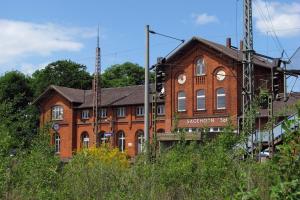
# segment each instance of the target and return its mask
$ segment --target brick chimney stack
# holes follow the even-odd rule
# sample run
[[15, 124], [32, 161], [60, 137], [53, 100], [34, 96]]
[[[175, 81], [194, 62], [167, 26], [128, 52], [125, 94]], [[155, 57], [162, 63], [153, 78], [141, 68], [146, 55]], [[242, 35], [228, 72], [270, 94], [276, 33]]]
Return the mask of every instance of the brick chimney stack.
[[240, 40], [240, 49], [242, 52], [243, 48], [243, 40]]
[[226, 47], [231, 48], [231, 38], [229, 37], [230, 38], [226, 38]]

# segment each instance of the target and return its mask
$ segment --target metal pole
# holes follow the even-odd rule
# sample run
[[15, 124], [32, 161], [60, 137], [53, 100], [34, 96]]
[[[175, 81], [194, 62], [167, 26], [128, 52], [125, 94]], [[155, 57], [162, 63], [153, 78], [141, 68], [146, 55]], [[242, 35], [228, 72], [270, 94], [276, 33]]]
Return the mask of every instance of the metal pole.
[[145, 111], [144, 118], [144, 129], [146, 148], [146, 152], [148, 155], [149, 151], [149, 25], [146, 25], [146, 30], [145, 28], [146, 34], [146, 45], [145, 64], [145, 81], [144, 96], [144, 107]]
[[284, 62], [284, 102], [288, 101], [287, 100], [287, 86], [286, 71], [286, 62]]

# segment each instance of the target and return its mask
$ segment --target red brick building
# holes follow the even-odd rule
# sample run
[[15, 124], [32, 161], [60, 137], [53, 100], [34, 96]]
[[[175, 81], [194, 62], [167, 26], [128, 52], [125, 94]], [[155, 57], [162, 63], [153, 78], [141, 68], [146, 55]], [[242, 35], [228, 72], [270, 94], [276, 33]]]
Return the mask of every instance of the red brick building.
[[[157, 126], [158, 140], [162, 142], [174, 141], [179, 138], [171, 131], [184, 129], [188, 133], [200, 133], [186, 139], [197, 139], [205, 127], [211, 133], [219, 132], [230, 123], [234, 126], [238, 127], [238, 118], [241, 114], [242, 98], [242, 52], [232, 46], [229, 38], [225, 46], [196, 37], [194, 37], [166, 59], [164, 69], [166, 73], [165, 92], [165, 97], [157, 103]], [[101, 130], [97, 135], [93, 135], [92, 96], [92, 91], [75, 89], [56, 86], [51, 86], [35, 101], [39, 108], [41, 125], [50, 122], [53, 126], [52, 141], [61, 158], [70, 158], [73, 153], [84, 147], [99, 145], [104, 142], [108, 142], [122, 151], [127, 151], [131, 157], [143, 150], [144, 120], [144, 86], [134, 86], [119, 88], [107, 88], [101, 90], [101, 120], [99, 130]], [[267, 89], [271, 87], [271, 70], [273, 63], [259, 56], [254, 56], [253, 60], [254, 64], [255, 84], [256, 89], [263, 87]], [[150, 136], [152, 137], [152, 127], [150, 122]], [[262, 115], [263, 120], [268, 117]], [[152, 113], [149, 118], [152, 122]], [[290, 102], [295, 101], [291, 98]]]

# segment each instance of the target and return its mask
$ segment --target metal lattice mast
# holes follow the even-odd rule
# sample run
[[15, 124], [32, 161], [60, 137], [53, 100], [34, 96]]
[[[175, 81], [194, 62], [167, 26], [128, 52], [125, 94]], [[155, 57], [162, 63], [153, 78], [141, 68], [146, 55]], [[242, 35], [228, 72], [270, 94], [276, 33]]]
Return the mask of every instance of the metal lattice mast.
[[253, 99], [254, 92], [253, 67], [252, 59], [253, 55], [253, 40], [252, 19], [252, 0], [244, 0], [244, 38], [243, 43], [244, 41], [243, 48], [243, 120], [245, 120], [245, 114], [249, 111], [251, 110], [251, 103]]
[[[253, 50], [253, 42], [252, 9], [252, 0], [244, 0], [243, 7], [244, 14], [243, 21], [244, 26], [243, 31], [244, 29], [243, 50], [243, 127], [246, 132], [247, 135], [252, 134], [254, 126], [254, 121], [253, 116], [249, 116], [254, 113], [252, 113], [253, 108], [252, 104], [254, 96], [254, 69], [252, 61], [254, 51]], [[253, 137], [252, 139], [252, 148], [253, 146]], [[246, 116], [247, 114], [248, 112], [248, 116]], [[247, 126], [249, 127], [244, 127]]]
[[99, 46], [99, 26], [98, 28], [97, 42], [96, 53], [95, 70], [94, 74], [93, 85], [93, 116], [94, 121], [93, 125], [94, 125], [93, 129], [95, 137], [96, 139], [97, 137], [97, 136], [99, 128], [99, 120], [100, 116], [99, 116], [101, 101], [101, 86], [100, 82], [101, 64], [101, 50]]

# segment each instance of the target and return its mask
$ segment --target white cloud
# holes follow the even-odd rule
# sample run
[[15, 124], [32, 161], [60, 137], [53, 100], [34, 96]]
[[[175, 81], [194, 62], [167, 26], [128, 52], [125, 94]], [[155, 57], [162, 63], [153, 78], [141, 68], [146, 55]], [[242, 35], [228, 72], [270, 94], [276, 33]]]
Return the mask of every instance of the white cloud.
[[21, 21], [17, 21], [4, 19], [0, 19], [0, 47], [1, 51], [0, 58], [0, 64], [8, 64], [16, 61], [21, 58], [25, 58], [29, 56], [34, 56], [39, 55], [44, 56], [49, 55], [55, 52], [64, 51], [78, 51], [83, 48], [83, 44], [78, 41], [78, 37], [90, 37], [95, 36], [95, 31], [90, 31], [93, 29], [70, 27], [64, 27], [56, 24], [50, 23], [40, 24]]
[[208, 15], [207, 13], [204, 13], [200, 14], [192, 14], [192, 18], [193, 18], [195, 23], [198, 25], [203, 25], [211, 23], [218, 22], [218, 18], [217, 17], [213, 15]]
[[270, 1], [256, 0], [254, 6], [254, 11], [253, 15], [255, 19], [255, 24], [257, 28], [261, 33], [265, 34], [269, 34], [275, 31], [278, 37], [289, 37], [298, 36], [300, 33], [300, 23], [299, 25], [300, 17], [300, 3], [293, 2], [291, 3], [281, 3], [277, 1]]
[[21, 66], [19, 70], [20, 71], [25, 74], [30, 76], [37, 70], [39, 70], [44, 68], [51, 62], [46, 62], [39, 64], [23, 63], [19, 66]]

